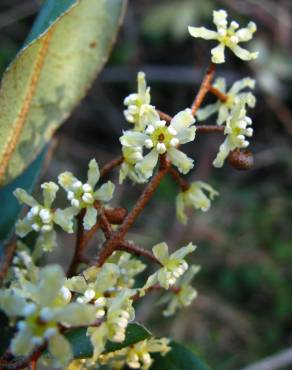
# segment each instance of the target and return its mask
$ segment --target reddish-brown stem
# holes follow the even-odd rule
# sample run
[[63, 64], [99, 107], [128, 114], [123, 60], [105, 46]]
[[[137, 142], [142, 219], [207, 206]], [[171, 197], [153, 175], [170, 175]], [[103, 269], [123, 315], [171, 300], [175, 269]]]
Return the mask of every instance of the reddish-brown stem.
[[14, 240], [6, 247], [5, 252], [5, 253], [2, 264], [1, 263], [0, 279], [0, 283], [2, 282], [6, 275], [12, 262], [14, 254], [16, 247], [16, 241]]
[[226, 102], [228, 100], [228, 96], [227, 95], [223, 93], [218, 89], [213, 86], [209, 86], [209, 92], [216, 96], [221, 102]]
[[[160, 290], [164, 290], [164, 288], [158, 284], [156, 284], [146, 289], [146, 293], [151, 293], [149, 292]], [[171, 286], [168, 290], [174, 293], [174, 294], [178, 294], [180, 292], [180, 288], [175, 286]], [[133, 301], [135, 301], [143, 297], [144, 296], [141, 296], [139, 292], [133, 296], [131, 297]]]
[[223, 132], [224, 132], [224, 126], [212, 125], [200, 125], [196, 126], [196, 132], [205, 133]]
[[121, 163], [122, 165], [123, 160], [123, 156], [118, 156], [111, 161], [105, 165], [104, 165], [100, 171], [100, 177], [104, 177], [105, 176], [112, 170], [116, 167], [118, 167]]
[[104, 210], [101, 210], [100, 221], [101, 228], [104, 234], [106, 239], [109, 240], [111, 237], [113, 233], [113, 231], [111, 225], [108, 220], [105, 214]]
[[161, 265], [160, 261], [153, 255], [153, 253], [138, 246], [132, 243], [126, 241], [119, 245], [117, 249], [134, 255], [139, 257], [141, 256], [145, 257], [158, 264]]
[[211, 62], [209, 67], [202, 82], [198, 92], [194, 101], [191, 107], [191, 109], [194, 116], [200, 107], [205, 97], [209, 90], [211, 82], [214, 76], [215, 72], [215, 64]]
[[77, 219], [77, 231], [75, 247], [73, 258], [69, 267], [67, 274], [68, 277], [72, 277], [76, 272], [80, 262], [80, 256], [82, 255], [84, 248], [86, 244], [84, 242], [84, 233], [83, 220], [85, 215], [85, 211], [83, 210], [78, 214]]
[[179, 172], [172, 167], [170, 167], [169, 172], [169, 173], [178, 184], [183, 192], [189, 189], [190, 188], [190, 184], [187, 181], [183, 179]]
[[98, 265], [102, 266], [110, 255], [116, 250], [123, 240], [125, 236], [128, 231], [132, 226], [144, 208], [151, 198], [153, 194], [168, 171], [170, 165], [168, 162], [166, 165], [161, 167], [158, 171], [153, 177], [137, 201], [133, 209], [127, 216], [117, 232], [112, 235], [112, 236], [104, 245], [99, 256]]
[[163, 120], [167, 122], [170, 122], [172, 119], [172, 117], [168, 114], [159, 110], [157, 110], [158, 113], [161, 120]]

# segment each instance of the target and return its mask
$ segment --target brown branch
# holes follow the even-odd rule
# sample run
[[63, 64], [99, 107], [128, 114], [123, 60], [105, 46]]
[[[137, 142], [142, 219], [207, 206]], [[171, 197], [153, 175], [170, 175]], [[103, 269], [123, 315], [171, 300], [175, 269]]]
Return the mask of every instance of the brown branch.
[[134, 255], [139, 257], [141, 256], [145, 257], [158, 264], [161, 266], [162, 266], [161, 262], [153, 255], [153, 253], [138, 246], [132, 243], [126, 241], [119, 245], [117, 249]]
[[132, 210], [127, 216], [116, 233], [114, 233], [110, 239], [106, 241], [103, 247], [99, 256], [98, 265], [101, 266], [105, 263], [106, 259], [116, 250], [123, 240], [125, 236], [128, 231], [132, 226], [144, 208], [151, 198], [153, 194], [168, 171], [170, 164], [167, 162], [166, 164], [161, 166], [157, 173], [153, 176], [151, 180], [140, 196]]
[[172, 119], [173, 117], [166, 113], [159, 110], [157, 110], [158, 113], [161, 120], [163, 120], [169, 123]]
[[3, 281], [8, 271], [13, 259], [14, 254], [16, 249], [16, 245], [17, 245], [15, 240], [14, 240], [6, 247], [5, 252], [5, 254], [3, 260], [2, 264], [1, 262], [0, 279], [0, 283]]
[[84, 232], [83, 221], [85, 214], [85, 210], [82, 210], [77, 216], [77, 231], [75, 247], [73, 258], [69, 267], [67, 274], [68, 277], [71, 277], [76, 274], [76, 272], [80, 262], [80, 256], [81, 256], [86, 245], [84, 241]]
[[[148, 293], [154, 291], [161, 290], [165, 290], [165, 288], [164, 288], [158, 284], [156, 284], [146, 289], [146, 293]], [[178, 294], [180, 292], [180, 288], [175, 286], [172, 286], [167, 289], [175, 294]], [[143, 298], [143, 296], [141, 297], [140, 293], [139, 292], [137, 293], [130, 298], [134, 301], [135, 301], [139, 299], [140, 298]]]
[[223, 132], [224, 132], [224, 126], [212, 125], [200, 125], [196, 126], [196, 132], [205, 133]]
[[172, 167], [170, 167], [169, 172], [169, 173], [178, 184], [180, 187], [182, 191], [186, 191], [190, 188], [190, 184], [185, 180], [182, 177], [178, 171]]
[[123, 160], [123, 156], [118, 156], [111, 161], [105, 165], [104, 165], [100, 171], [100, 177], [104, 177], [112, 170], [116, 167], [118, 167], [121, 163], [122, 165]]
[[202, 82], [196, 97], [191, 107], [191, 109], [194, 116], [200, 107], [205, 97], [209, 90], [211, 82], [214, 76], [215, 72], [215, 64], [211, 62], [209, 67]]
[[209, 92], [216, 96], [220, 101], [224, 103], [225, 102], [228, 100], [228, 95], [227, 95], [223, 93], [218, 89], [213, 86], [210, 86], [209, 88]]
[[101, 210], [100, 221], [100, 225], [102, 230], [104, 234], [106, 239], [109, 240], [113, 234], [113, 231], [111, 225], [108, 220], [103, 209]]

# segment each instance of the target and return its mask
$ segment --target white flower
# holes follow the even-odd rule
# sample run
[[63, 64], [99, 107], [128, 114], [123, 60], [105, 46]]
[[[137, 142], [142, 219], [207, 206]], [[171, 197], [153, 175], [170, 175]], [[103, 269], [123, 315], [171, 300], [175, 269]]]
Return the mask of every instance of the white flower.
[[239, 58], [246, 61], [257, 58], [259, 52], [251, 52], [237, 45], [242, 42], [246, 42], [252, 39], [253, 35], [256, 30], [256, 24], [253, 22], [249, 22], [245, 28], [239, 28], [239, 24], [233, 20], [228, 27], [227, 16], [227, 12], [224, 10], [219, 10], [217, 11], [213, 11], [213, 21], [218, 31], [209, 30], [204, 27], [189, 27], [189, 33], [196, 38], [202, 38], [208, 40], [217, 40], [220, 44], [211, 50], [212, 58], [213, 63], [225, 63], [225, 47], [228, 47]]
[[168, 126], [165, 121], [159, 119], [159, 115], [157, 113], [154, 120], [148, 124], [144, 132], [126, 131], [120, 139], [121, 143], [124, 147], [141, 148], [145, 147], [151, 151], [148, 154], [144, 156], [142, 160], [136, 161], [135, 169], [143, 177], [147, 179], [152, 176], [155, 167], [158, 161], [159, 155], [167, 153], [168, 159], [178, 168], [180, 172], [184, 174], [188, 173], [193, 166], [193, 160], [186, 156], [183, 152], [178, 149], [178, 146], [194, 140], [197, 127], [193, 126], [195, 120], [190, 109], [187, 109], [175, 115]]
[[38, 275], [35, 282], [26, 281], [23, 287], [24, 293], [12, 288], [0, 291], [0, 306], [10, 318], [22, 318], [17, 324], [18, 330], [11, 343], [11, 352], [17, 356], [28, 356], [35, 346], [41, 345], [47, 341], [49, 350], [56, 359], [58, 365], [65, 366], [72, 357], [72, 353], [70, 345], [67, 340], [59, 331], [59, 324], [66, 326], [91, 325], [95, 319], [95, 311], [93, 306], [76, 303], [70, 303], [71, 295], [65, 287], [65, 278], [63, 270], [58, 265], [49, 265], [39, 271]]
[[170, 292], [164, 297], [160, 300], [160, 304], [168, 303], [167, 308], [163, 312], [163, 316], [171, 316], [180, 308], [189, 306], [192, 302], [197, 296], [197, 292], [190, 284], [194, 276], [199, 272], [200, 268], [201, 267], [192, 265], [189, 269], [179, 280], [177, 284], [178, 291], [176, 293]]
[[30, 210], [23, 219], [18, 221], [16, 225], [16, 232], [21, 238], [33, 231], [39, 233], [39, 235], [36, 244], [36, 248], [45, 251], [51, 251], [56, 245], [56, 234], [54, 230], [54, 224], [61, 226], [66, 232], [73, 233], [73, 228], [59, 221], [58, 212], [52, 209], [52, 205], [56, 197], [56, 194], [59, 188], [58, 185], [52, 182], [47, 182], [42, 184], [44, 202], [41, 204], [24, 190], [19, 188], [15, 190], [14, 194], [20, 202], [29, 206]]
[[256, 101], [255, 96], [250, 92], [242, 92], [241, 90], [247, 88], [254, 89], [255, 85], [255, 80], [249, 78], [245, 78], [235, 82], [227, 92], [226, 86], [226, 82], [224, 78], [217, 78], [213, 86], [223, 93], [227, 96], [227, 100], [223, 102], [219, 100], [216, 103], [208, 105], [205, 107], [198, 110], [196, 116], [199, 121], [202, 121], [218, 111], [217, 124], [222, 125], [227, 119], [232, 109], [240, 100], [244, 99], [249, 107], [254, 108]]
[[175, 252], [169, 255], [167, 243], [163, 242], [154, 246], [152, 249], [154, 255], [159, 261], [163, 267], [148, 278], [146, 283], [141, 291], [142, 296], [146, 290], [157, 283], [167, 290], [171, 286], [175, 284], [178, 278], [184, 274], [188, 270], [188, 265], [184, 258], [188, 254], [193, 252], [197, 248], [191, 243], [186, 246], [179, 249]]
[[137, 369], [148, 370], [153, 362], [150, 353], [160, 353], [162, 356], [169, 352], [171, 349], [168, 345], [170, 340], [165, 338], [158, 339], [154, 338], [150, 338], [139, 342], [129, 347], [124, 348], [116, 351], [104, 354], [100, 356], [99, 360], [102, 365], [108, 365], [112, 368], [119, 369], [124, 368], [125, 364], [131, 369]]
[[142, 131], [149, 120], [152, 120], [153, 115], [155, 115], [156, 111], [154, 106], [150, 105], [151, 98], [150, 93], [150, 87], [147, 87], [145, 76], [145, 72], [139, 72], [137, 76], [138, 88], [138, 92], [130, 94], [129, 96], [125, 98], [124, 103], [128, 108], [124, 111], [124, 115], [127, 121], [135, 125], [133, 130]]
[[224, 133], [226, 136], [225, 141], [221, 145], [218, 152], [217, 156], [213, 162], [214, 167], [222, 167], [224, 162], [224, 161], [230, 152], [236, 149], [245, 148], [249, 145], [249, 141], [245, 138], [253, 136], [253, 129], [249, 127], [252, 123], [252, 120], [246, 116], [246, 110], [245, 106], [246, 102], [243, 98], [233, 108], [230, 115], [227, 120], [225, 129]]
[[[179, 194], [176, 199], [176, 209], [177, 217], [180, 222], [184, 224], [187, 222], [187, 217], [185, 213], [185, 209], [189, 207], [196, 209], [200, 209], [205, 212], [210, 208], [211, 202], [218, 193], [218, 192], [214, 190], [211, 186], [205, 183], [200, 181], [195, 182], [191, 183], [189, 189], [180, 193]], [[208, 195], [205, 194], [206, 191]]]
[[137, 163], [143, 159], [143, 151], [142, 147], [128, 147], [124, 146], [122, 147], [123, 157], [123, 162], [121, 165], [119, 176], [119, 183], [122, 184], [127, 177], [134, 183], [143, 183], [147, 181], [147, 179], [138, 172], [135, 168], [136, 163]]
[[89, 164], [87, 179], [86, 183], [83, 183], [76, 178], [71, 172], [65, 172], [59, 175], [58, 180], [59, 184], [64, 188], [67, 193], [67, 197], [72, 206], [64, 210], [58, 210], [57, 213], [59, 223], [63, 222], [64, 226], [69, 223], [67, 214], [71, 214], [71, 224], [73, 216], [80, 212], [80, 210], [85, 209], [85, 215], [83, 221], [83, 225], [86, 230], [91, 229], [96, 222], [97, 216], [97, 211], [94, 205], [95, 201], [106, 203], [112, 199], [115, 187], [113, 183], [109, 181], [101, 186], [98, 190], [94, 189], [100, 177], [99, 168], [95, 159], [92, 159]]

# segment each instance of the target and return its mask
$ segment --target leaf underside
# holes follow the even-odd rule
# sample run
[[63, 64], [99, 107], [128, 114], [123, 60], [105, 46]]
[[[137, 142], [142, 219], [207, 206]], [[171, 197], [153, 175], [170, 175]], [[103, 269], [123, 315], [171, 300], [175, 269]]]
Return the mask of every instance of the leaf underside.
[[86, 93], [91, 83], [106, 62], [126, 4], [126, 0], [47, 0], [24, 46], [3, 76], [0, 95], [0, 184], [5, 184], [20, 174], [36, 157], [50, 139], [54, 132], [69, 115]]

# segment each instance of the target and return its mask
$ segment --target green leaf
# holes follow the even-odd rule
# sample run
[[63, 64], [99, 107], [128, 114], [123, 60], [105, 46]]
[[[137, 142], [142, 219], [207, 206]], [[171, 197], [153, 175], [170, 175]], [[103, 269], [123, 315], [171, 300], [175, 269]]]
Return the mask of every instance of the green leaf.
[[[82, 328], [80, 329], [76, 329], [71, 331], [66, 334], [67, 339], [70, 341], [75, 358], [87, 358], [91, 357], [93, 353], [93, 349], [91, 344], [90, 339], [86, 334], [86, 328]], [[150, 337], [151, 333], [144, 327], [136, 323], [134, 323], [129, 325], [126, 331], [126, 340], [122, 343], [118, 343], [108, 342], [106, 346], [106, 352], [110, 352], [115, 351], [133, 344], [146, 339]]]
[[9, 238], [11, 234], [19, 213], [21, 209], [21, 206], [13, 194], [13, 192], [16, 188], [20, 187], [24, 189], [28, 192], [32, 191], [35, 183], [39, 174], [41, 170], [42, 165], [47, 153], [47, 148], [42, 151], [42, 152], [32, 164], [22, 174], [9, 184], [1, 188], [0, 189], [0, 202], [1, 206], [0, 219], [0, 252], [1, 250], [1, 244]]
[[157, 355], [153, 355], [154, 360], [153, 364], [149, 370], [210, 370], [210, 368], [206, 365], [196, 356], [192, 350], [181, 344], [176, 342], [172, 341], [170, 345], [172, 349], [165, 356]]
[[36, 157], [44, 147], [60, 124], [67, 118], [86, 93], [90, 85], [107, 60], [114, 39], [126, 4], [126, 0], [47, 0], [44, 5], [32, 30], [24, 46], [4, 74], [1, 86], [0, 95], [0, 183], [6, 184], [20, 174]]

